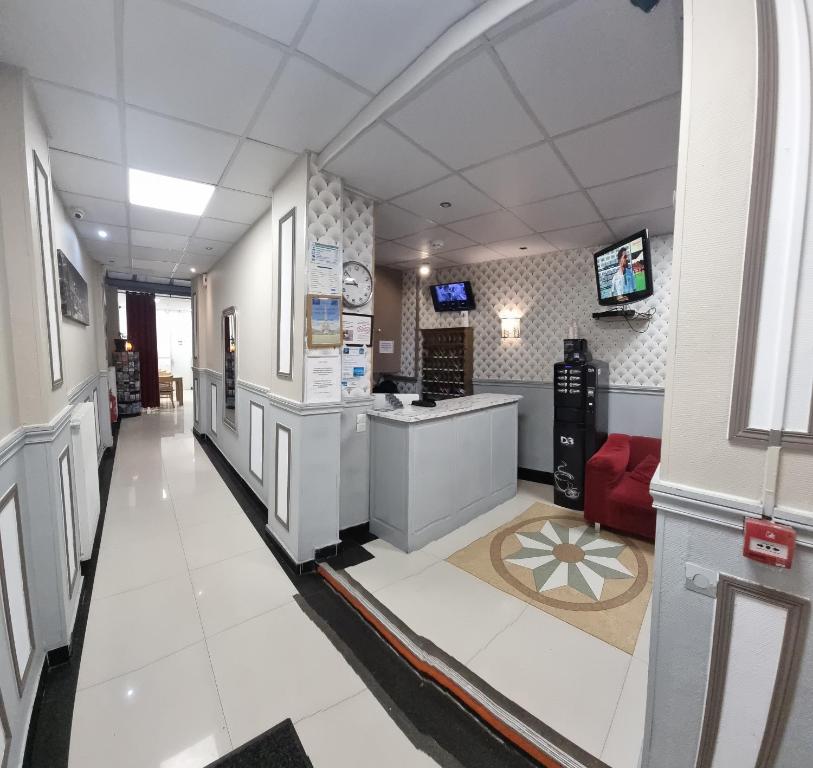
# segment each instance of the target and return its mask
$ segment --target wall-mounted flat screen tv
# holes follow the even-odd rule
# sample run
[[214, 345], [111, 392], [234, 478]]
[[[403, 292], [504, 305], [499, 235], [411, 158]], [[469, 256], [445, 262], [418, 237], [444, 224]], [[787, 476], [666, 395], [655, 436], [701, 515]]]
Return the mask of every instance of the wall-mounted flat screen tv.
[[432, 285], [430, 289], [435, 311], [439, 312], [448, 311], [462, 311], [475, 309], [475, 301], [470, 282], [463, 281]]
[[598, 299], [599, 304], [607, 306], [616, 306], [638, 301], [653, 295], [653, 284], [648, 230], [644, 229], [594, 254]]

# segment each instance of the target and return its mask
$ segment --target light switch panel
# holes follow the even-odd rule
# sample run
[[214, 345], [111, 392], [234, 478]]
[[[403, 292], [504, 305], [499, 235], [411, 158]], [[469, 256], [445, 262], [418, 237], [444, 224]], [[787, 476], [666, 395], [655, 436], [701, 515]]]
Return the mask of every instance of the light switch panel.
[[718, 580], [719, 575], [716, 571], [688, 562], [685, 565], [685, 580], [686, 588], [690, 590], [709, 597], [716, 598]]

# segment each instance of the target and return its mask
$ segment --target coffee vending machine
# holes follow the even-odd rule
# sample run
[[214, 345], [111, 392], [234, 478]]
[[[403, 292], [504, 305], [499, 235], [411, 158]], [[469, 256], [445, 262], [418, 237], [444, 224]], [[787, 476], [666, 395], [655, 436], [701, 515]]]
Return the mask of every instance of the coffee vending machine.
[[553, 461], [554, 501], [557, 505], [576, 510], [584, 510], [584, 486], [585, 466], [590, 457], [599, 449], [606, 439], [608, 424], [607, 406], [609, 377], [607, 362], [591, 361], [586, 339], [565, 339], [564, 344], [564, 360], [554, 364], [554, 432]]

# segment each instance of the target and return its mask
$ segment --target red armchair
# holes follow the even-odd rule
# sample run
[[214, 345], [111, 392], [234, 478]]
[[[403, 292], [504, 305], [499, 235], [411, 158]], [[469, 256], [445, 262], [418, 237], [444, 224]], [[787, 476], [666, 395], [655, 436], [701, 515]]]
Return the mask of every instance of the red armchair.
[[618, 434], [610, 434], [601, 449], [587, 462], [585, 480], [585, 503], [584, 514], [586, 521], [603, 525], [615, 530], [653, 540], [655, 536], [656, 515], [648, 487], [660, 460], [661, 441], [656, 438]]

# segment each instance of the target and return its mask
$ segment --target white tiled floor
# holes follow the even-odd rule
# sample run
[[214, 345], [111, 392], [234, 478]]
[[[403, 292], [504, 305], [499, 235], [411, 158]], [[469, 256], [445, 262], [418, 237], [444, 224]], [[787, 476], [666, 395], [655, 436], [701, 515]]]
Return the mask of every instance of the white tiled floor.
[[[70, 768], [199, 768], [289, 716], [294, 721], [315, 768], [385, 765], [425, 768], [436, 763], [413, 746], [318, 627], [294, 603], [295, 588], [262, 541], [191, 434], [191, 407], [180, 408], [124, 420], [120, 434], [75, 701], [70, 754]], [[409, 570], [397, 570], [396, 579]]]
[[408, 626], [463, 663], [499, 691], [575, 743], [614, 768], [637, 768], [644, 726], [651, 605], [647, 612], [635, 651], [632, 656], [488, 584], [444, 561], [447, 557], [522, 513], [535, 501], [552, 501], [551, 487], [520, 481], [517, 496], [420, 550], [406, 554], [379, 540], [365, 546], [376, 558], [348, 569], [348, 573], [374, 594]]

